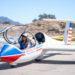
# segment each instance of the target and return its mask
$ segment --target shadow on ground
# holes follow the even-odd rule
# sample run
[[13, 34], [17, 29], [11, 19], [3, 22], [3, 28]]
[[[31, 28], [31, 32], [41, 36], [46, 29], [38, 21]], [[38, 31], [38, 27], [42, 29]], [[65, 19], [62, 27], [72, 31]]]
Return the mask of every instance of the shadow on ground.
[[68, 61], [56, 60], [43, 60], [39, 62], [35, 62], [41, 64], [58, 64], [61, 65], [59, 64], [64, 65], [71, 65], [75, 64], [75, 61]]
[[28, 62], [19, 64], [12, 68], [10, 64], [6, 63], [4, 63], [0, 64], [0, 70], [4, 70], [16, 68], [29, 65], [33, 63], [33, 61]]
[[[43, 56], [41, 61], [37, 62], [36, 61], [32, 61], [24, 63], [19, 64], [15, 67], [13, 68], [16, 68], [29, 65], [33, 63], [33, 64], [35, 63], [38, 64], [36, 63], [41, 64], [60, 64], [64, 65], [71, 64], [69, 65], [75, 64], [75, 61], [68, 61], [56, 60], [42, 60], [48, 58], [49, 57], [51, 57], [57, 55], [71, 55], [73, 54], [68, 54], [56, 53], [50, 53], [52, 54], [47, 54], [44, 56]], [[1, 70], [14, 69], [12, 68], [11, 67], [8, 63], [4, 63], [0, 61], [0, 70]]]

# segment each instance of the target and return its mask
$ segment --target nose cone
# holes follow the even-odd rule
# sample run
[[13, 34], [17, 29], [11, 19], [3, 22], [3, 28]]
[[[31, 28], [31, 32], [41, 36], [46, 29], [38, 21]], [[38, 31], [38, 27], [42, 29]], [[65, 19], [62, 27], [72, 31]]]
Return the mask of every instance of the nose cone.
[[4, 45], [1, 51], [1, 56], [6, 56], [15, 55], [23, 53], [23, 51], [22, 53], [19, 49], [12, 45], [8, 44], [6, 45]]
[[0, 61], [1, 59], [1, 51], [0, 53]]
[[8, 44], [6, 45], [4, 45], [0, 53], [0, 58], [2, 61], [9, 62], [13, 62], [17, 60], [20, 56], [24, 55], [24, 52], [21, 52], [19, 49], [12, 45]]

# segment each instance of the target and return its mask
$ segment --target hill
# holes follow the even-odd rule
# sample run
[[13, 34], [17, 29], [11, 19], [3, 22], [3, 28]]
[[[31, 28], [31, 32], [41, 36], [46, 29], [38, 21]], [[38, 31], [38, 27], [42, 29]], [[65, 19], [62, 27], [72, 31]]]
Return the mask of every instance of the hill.
[[[59, 36], [64, 34], [65, 27], [66, 23], [66, 21], [52, 21], [54, 20], [48, 21], [43, 20], [39, 20], [37, 21], [29, 24], [25, 24], [29, 26], [30, 27], [26, 29], [28, 30], [35, 34], [35, 33], [39, 32], [43, 32], [50, 36]], [[18, 33], [23, 31], [24, 30], [24, 26], [23, 28], [16, 29], [18, 30], [15, 29], [16, 27], [14, 29], [14, 31], [10, 31], [9, 35], [10, 34], [13, 33], [14, 35], [17, 30], [18, 32]], [[73, 36], [75, 36], [75, 24], [73, 24]], [[7, 25], [2, 25], [1, 24], [0, 29], [5, 28], [3, 27]]]
[[0, 19], [0, 24], [3, 24], [5, 22], [9, 22], [11, 24], [22, 24], [18, 22], [12, 20], [7, 17], [5, 17], [1, 16]]
[[[59, 35], [59, 36], [64, 34], [65, 27], [66, 23], [66, 21], [56, 21], [58, 20], [54, 21], [53, 20], [49, 21], [42, 20], [40, 22], [40, 20], [35, 22], [27, 25], [29, 26], [28, 30], [34, 33], [39, 32], [43, 32], [50, 36], [55, 36]], [[75, 24], [73, 24], [73, 36], [75, 36]]]

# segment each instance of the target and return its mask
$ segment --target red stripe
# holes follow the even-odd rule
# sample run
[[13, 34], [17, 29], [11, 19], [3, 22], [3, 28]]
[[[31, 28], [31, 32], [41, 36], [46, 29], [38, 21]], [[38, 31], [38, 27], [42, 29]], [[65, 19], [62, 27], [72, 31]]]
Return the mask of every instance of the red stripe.
[[72, 33], [68, 33], [68, 35], [72, 35]]
[[71, 45], [69, 42], [67, 45]]
[[72, 29], [69, 29], [69, 31], [72, 31]]
[[68, 40], [68, 42], [71, 42], [71, 40]]
[[70, 37], [69, 35], [68, 38], [72, 39], [71, 35]]
[[10, 63], [15, 61], [20, 58], [20, 57], [26, 55], [24, 54], [20, 54], [20, 55], [8, 56], [4, 57], [0, 57], [2, 61]]
[[42, 48], [41, 48], [39, 49], [35, 50], [38, 51], [42, 50]]

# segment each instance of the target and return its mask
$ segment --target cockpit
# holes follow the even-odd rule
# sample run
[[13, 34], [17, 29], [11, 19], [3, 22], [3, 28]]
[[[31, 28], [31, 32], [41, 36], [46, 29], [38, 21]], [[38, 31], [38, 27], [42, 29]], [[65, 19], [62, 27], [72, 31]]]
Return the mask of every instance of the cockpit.
[[41, 32], [39, 32], [35, 34], [36, 39], [38, 42], [40, 44], [45, 42], [45, 38], [43, 33]]
[[[11, 25], [11, 26], [8, 26], [1, 30], [0, 30], [0, 33], [2, 33], [3, 34], [3, 37], [5, 39], [6, 42], [10, 44], [17, 45], [21, 39], [21, 36], [22, 34], [27, 34], [27, 37], [32, 42], [33, 46], [36, 46], [36, 44], [40, 44], [45, 42], [45, 37], [44, 34], [42, 32], [39, 32], [34, 35], [32, 32], [26, 30], [28, 27], [27, 25]], [[18, 29], [18, 27], [21, 27]], [[22, 28], [24, 28], [24, 30]], [[19, 29], [21, 29], [19, 30]], [[17, 29], [17, 30], [16, 30]], [[22, 32], [21, 32], [22, 31]]]

